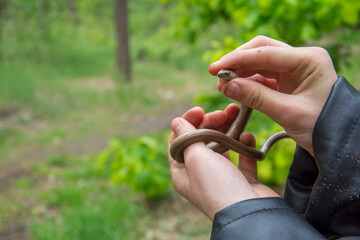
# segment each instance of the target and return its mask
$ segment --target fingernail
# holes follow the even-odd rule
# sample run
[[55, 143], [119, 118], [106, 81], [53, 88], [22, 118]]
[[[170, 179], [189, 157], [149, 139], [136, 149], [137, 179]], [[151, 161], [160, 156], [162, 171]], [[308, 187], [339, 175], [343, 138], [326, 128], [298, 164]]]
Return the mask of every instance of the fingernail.
[[234, 82], [233, 82], [229, 83], [229, 84], [225, 90], [224, 94], [229, 97], [231, 98], [235, 98], [238, 97], [240, 90], [240, 89], [239, 85]]
[[182, 125], [182, 122], [180, 118], [176, 118], [172, 121], [171, 126], [174, 132], [178, 132]]
[[217, 63], [221, 60], [217, 60], [219, 61], [216, 61], [210, 64], [213, 65], [217, 64]]

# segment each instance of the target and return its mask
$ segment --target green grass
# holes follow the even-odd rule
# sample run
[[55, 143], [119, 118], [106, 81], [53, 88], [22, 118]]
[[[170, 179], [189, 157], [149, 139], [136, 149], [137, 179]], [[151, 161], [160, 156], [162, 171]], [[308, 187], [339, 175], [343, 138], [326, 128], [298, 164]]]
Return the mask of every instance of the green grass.
[[35, 84], [31, 76], [31, 71], [25, 66], [20, 66], [12, 64], [4, 63], [0, 65], [0, 74], [1, 72], [0, 85], [2, 86], [0, 89], [1, 100], [0, 106], [4, 106], [5, 104], [12, 105], [22, 103], [33, 102], [35, 99]]
[[[61, 155], [57, 156], [53, 156], [46, 164], [48, 181], [42, 186], [38, 185], [36, 189], [40, 190], [34, 197], [36, 200], [36, 206], [32, 210], [32, 220], [30, 225], [31, 231], [35, 239], [127, 239], [136, 239], [142, 236], [144, 230], [138, 227], [138, 221], [144, 221], [138, 217], [145, 213], [141, 201], [136, 199], [134, 195], [130, 191], [123, 187], [113, 185], [106, 179], [96, 176], [93, 171], [93, 163], [92, 158], [77, 158]], [[61, 163], [59, 167], [59, 160]]]
[[41, 225], [33, 225], [32, 230], [36, 239], [50, 239], [54, 240], [59, 239], [95, 239], [136, 239], [133, 229], [138, 227], [129, 219], [136, 219], [138, 214], [136, 208], [131, 205], [129, 206], [130, 202], [126, 202], [123, 200], [113, 199], [102, 199], [89, 206], [82, 206], [76, 209], [76, 212], [72, 209], [64, 212], [59, 221], [54, 224], [53, 222], [42, 223]]

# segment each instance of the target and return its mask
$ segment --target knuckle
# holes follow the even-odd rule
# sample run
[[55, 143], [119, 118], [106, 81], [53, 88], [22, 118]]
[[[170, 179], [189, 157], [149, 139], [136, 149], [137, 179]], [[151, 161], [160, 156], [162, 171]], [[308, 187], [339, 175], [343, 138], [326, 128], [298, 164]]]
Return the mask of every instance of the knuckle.
[[310, 47], [310, 48], [313, 53], [314, 54], [322, 56], [329, 56], [329, 54], [327, 50], [321, 47]]
[[264, 58], [265, 58], [266, 65], [267, 64], [271, 63], [270, 62], [270, 58], [271, 60], [270, 56], [271, 51], [273, 48], [273, 47], [268, 45], [266, 46], [262, 46], [257, 49], [257, 53], [259, 57]]
[[316, 60], [314, 61], [321, 62], [326, 61], [331, 58], [327, 50], [323, 48], [319, 47], [310, 47], [309, 50], [311, 54], [311, 59]]
[[304, 73], [308, 75], [309, 75], [317, 70], [320, 66], [325, 65], [326, 65], [331, 62], [331, 59], [329, 54], [326, 49], [319, 47], [307, 47], [305, 51], [304, 52], [303, 56], [300, 60], [298, 65], [297, 65], [293, 71], [293, 72], [298, 73]]
[[267, 37], [263, 35], [259, 35], [253, 38], [254, 43], [255, 42], [258, 43], [262, 43], [267, 42], [270, 38]]

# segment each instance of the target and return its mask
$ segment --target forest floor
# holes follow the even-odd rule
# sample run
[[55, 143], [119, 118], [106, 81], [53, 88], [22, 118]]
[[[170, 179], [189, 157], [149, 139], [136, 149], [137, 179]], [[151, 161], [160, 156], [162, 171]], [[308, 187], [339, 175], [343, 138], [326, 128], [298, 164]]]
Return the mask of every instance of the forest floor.
[[[30, 169], [49, 156], [64, 153], [70, 154], [74, 156], [93, 154], [103, 149], [107, 144], [113, 133], [118, 131], [118, 126], [111, 126], [103, 135], [99, 135], [83, 139], [76, 140], [75, 142], [64, 142], [52, 148], [42, 148], [29, 150], [26, 154], [26, 162], [24, 157], [20, 159], [11, 159], [9, 163], [0, 173], [0, 196], [12, 198], [12, 195], [17, 195], [18, 190], [11, 188], [12, 183], [17, 180], [34, 177], [38, 179]], [[178, 195], [174, 195], [161, 207], [166, 210], [166, 215], [160, 219], [155, 215], [159, 215], [156, 211], [152, 212], [157, 223], [149, 229], [146, 234], [146, 239], [184, 239], [181, 231], [176, 230], [180, 228], [184, 229], [187, 225], [190, 229], [202, 223], [205, 226], [209, 226], [209, 221], [199, 210], [195, 208], [187, 201]], [[141, 117], [136, 117], [135, 121], [131, 121], [128, 126], [123, 126], [125, 130], [121, 133], [125, 136], [132, 134], [140, 135], [163, 130], [168, 128], [169, 123], [174, 117], [179, 116], [192, 105], [188, 103], [164, 112], [159, 113], [155, 116]], [[15, 222], [7, 222], [7, 228], [3, 229], [0, 234], [0, 238], [9, 240], [12, 239], [32, 239], [31, 235], [27, 226], [27, 220], [22, 218], [29, 213], [23, 213], [21, 211], [17, 213], [21, 216], [19, 219], [14, 218]], [[36, 207], [36, 202], [26, 203], [26, 209]], [[208, 239], [205, 233], [206, 238], [195, 238], [198, 239]], [[37, 180], [41, 182], [45, 180]]]
[[[81, 159], [88, 158], [94, 160], [94, 155], [106, 147], [110, 139], [114, 137], [125, 138], [144, 135], [169, 129], [170, 120], [182, 114], [193, 105], [194, 96], [201, 91], [210, 91], [211, 87], [204, 87], [204, 80], [198, 82], [186, 81], [178, 91], [166, 89], [171, 85], [164, 85], [163, 90], [158, 83], [154, 90], [164, 99], [149, 106], [142, 106], [141, 102], [127, 108], [117, 104], [113, 106], [106, 103], [87, 105], [83, 108], [71, 109], [55, 117], [43, 115], [38, 116], [30, 111], [19, 107], [6, 106], [0, 109], [0, 130], [3, 135], [2, 143], [4, 147], [0, 151], [1, 162], [0, 179], [0, 238], [8, 240], [16, 239], [53, 239], [44, 237], [38, 238], [34, 234], [34, 222], [40, 222], [44, 219], [52, 219], [56, 222], [63, 204], [60, 199], [58, 205], [51, 205], [52, 194], [51, 189], [58, 189], [65, 185], [68, 179], [60, 177], [69, 175], [83, 163]], [[148, 219], [144, 225], [145, 239], [184, 239], [184, 233], [187, 239], [209, 239], [210, 224], [207, 218], [180, 196], [175, 193], [154, 210], [147, 211]], [[71, 89], [78, 84], [97, 95], [114, 95], [119, 94], [119, 90], [114, 90], [112, 86], [116, 85], [113, 80], [106, 78], [95, 78], [78, 81], [71, 81]], [[187, 79], [200, 78], [196, 73], [186, 72], [181, 76]], [[98, 89], [106, 85], [111, 86], [107, 89]], [[154, 79], [140, 80], [154, 82]], [[94, 166], [95, 162], [88, 164]], [[79, 163], [74, 163], [79, 158]], [[79, 95], [75, 93], [74, 98]]]

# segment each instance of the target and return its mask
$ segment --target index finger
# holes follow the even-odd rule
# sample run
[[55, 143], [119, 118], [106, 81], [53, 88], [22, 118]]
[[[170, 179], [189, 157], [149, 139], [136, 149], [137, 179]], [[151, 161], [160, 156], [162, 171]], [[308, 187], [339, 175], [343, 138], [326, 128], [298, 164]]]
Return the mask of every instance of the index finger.
[[268, 46], [287, 47], [291, 47], [291, 46], [285, 43], [268, 37], [260, 35], [261, 36], [257, 36], [251, 40], [237, 48], [236, 50], [242, 50], [260, 47], [261, 46]]
[[303, 62], [307, 59], [309, 55], [304, 53], [306, 52], [304, 48], [303, 49], [290, 47], [261, 46], [261, 47], [249, 49], [242, 50], [238, 49], [226, 55], [218, 61], [209, 66], [209, 70], [211, 74], [216, 73], [222, 69], [230, 69], [235, 71], [241, 74], [241, 69], [246, 71], [251, 70], [265, 70], [275, 72], [284, 72], [288, 73], [292, 72]]
[[[230, 55], [237, 51], [242, 50], [250, 49], [265, 46], [284, 47], [291, 48], [291, 46], [283, 42], [264, 36], [260, 35], [261, 36], [257, 36], [251, 40], [242, 45], [233, 51], [223, 56], [220, 60], [221, 60], [228, 55]], [[216, 75], [219, 70], [212, 71], [212, 65], [209, 66], [209, 71], [212, 75]]]

